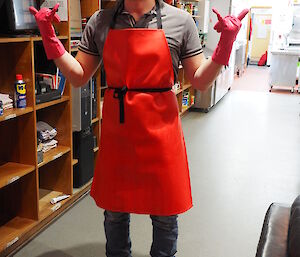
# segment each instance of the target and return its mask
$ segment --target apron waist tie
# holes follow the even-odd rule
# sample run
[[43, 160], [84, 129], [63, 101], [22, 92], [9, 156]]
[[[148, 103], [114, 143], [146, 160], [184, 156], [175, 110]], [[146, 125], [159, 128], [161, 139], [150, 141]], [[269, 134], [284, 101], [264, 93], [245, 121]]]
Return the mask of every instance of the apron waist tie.
[[123, 88], [108, 87], [108, 89], [114, 90], [113, 96], [115, 99], [119, 99], [120, 113], [120, 123], [124, 123], [125, 121], [125, 115], [124, 102], [124, 98], [127, 92], [129, 91], [136, 92], [155, 93], [159, 93], [166, 92], [172, 90], [172, 87], [164, 88], [143, 88], [133, 89], [129, 89], [125, 86], [121, 87]]

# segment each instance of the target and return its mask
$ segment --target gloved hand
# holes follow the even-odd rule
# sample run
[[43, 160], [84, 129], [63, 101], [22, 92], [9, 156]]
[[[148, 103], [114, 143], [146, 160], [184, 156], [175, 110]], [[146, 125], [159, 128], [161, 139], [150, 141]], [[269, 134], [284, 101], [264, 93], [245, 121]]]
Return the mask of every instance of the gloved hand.
[[64, 54], [66, 50], [60, 41], [56, 36], [55, 31], [51, 23], [54, 22], [60, 22], [60, 19], [56, 12], [58, 10], [59, 4], [56, 4], [54, 8], [51, 10], [47, 8], [43, 8], [39, 11], [38, 11], [33, 7], [32, 6], [29, 8], [30, 12], [34, 15], [40, 31], [42, 38], [45, 51], [48, 59], [54, 59], [58, 58]]
[[224, 65], [228, 65], [233, 44], [240, 29], [242, 25], [241, 21], [242, 21], [249, 11], [248, 9], [243, 10], [238, 16], [237, 18], [233, 16], [227, 16], [224, 18], [221, 16], [217, 10], [213, 8], [213, 12], [217, 15], [218, 19], [218, 21], [214, 28], [218, 33], [221, 33], [221, 35], [219, 43], [212, 56], [212, 60], [216, 62], [217, 63]]

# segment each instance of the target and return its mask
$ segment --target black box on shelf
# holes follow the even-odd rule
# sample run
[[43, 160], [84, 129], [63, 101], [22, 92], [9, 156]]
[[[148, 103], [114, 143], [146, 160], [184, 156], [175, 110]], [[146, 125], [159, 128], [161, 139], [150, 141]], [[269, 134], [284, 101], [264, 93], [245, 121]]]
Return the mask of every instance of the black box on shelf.
[[94, 171], [94, 143], [92, 129], [93, 128], [89, 127], [79, 132], [73, 132], [73, 150], [74, 158], [78, 160], [78, 164], [74, 166], [73, 171], [73, 187], [78, 188], [85, 184], [93, 177]]
[[59, 91], [57, 90], [51, 90], [51, 91], [41, 94], [37, 94], [36, 97], [36, 104], [39, 104], [51, 101], [56, 100], [61, 98], [61, 95]]

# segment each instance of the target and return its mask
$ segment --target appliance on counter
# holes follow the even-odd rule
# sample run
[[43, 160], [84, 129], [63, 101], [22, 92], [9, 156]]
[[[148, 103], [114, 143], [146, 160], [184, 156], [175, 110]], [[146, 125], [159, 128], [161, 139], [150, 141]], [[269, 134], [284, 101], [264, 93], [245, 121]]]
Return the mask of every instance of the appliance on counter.
[[0, 22], [1, 32], [18, 34], [23, 33], [29, 31], [33, 31], [37, 32], [38, 28], [34, 17], [29, 11], [29, 6], [33, 6], [37, 9], [37, 4], [35, 0], [10, 0], [2, 1], [0, 0]]
[[[199, 91], [201, 90], [196, 90], [195, 99], [195, 103], [191, 110], [194, 111], [206, 112], [206, 113], [224, 97], [230, 89], [234, 79], [235, 60], [236, 54], [236, 49], [234, 43], [228, 66], [224, 66], [216, 79], [213, 83], [211, 87], [210, 87], [204, 92]], [[208, 48], [204, 50], [206, 56], [209, 56], [212, 52]]]
[[85, 184], [93, 177], [94, 171], [94, 138], [91, 126], [90, 126], [78, 132], [73, 132], [73, 154], [75, 159], [78, 159], [78, 163], [74, 166], [73, 171], [73, 187], [78, 188]]

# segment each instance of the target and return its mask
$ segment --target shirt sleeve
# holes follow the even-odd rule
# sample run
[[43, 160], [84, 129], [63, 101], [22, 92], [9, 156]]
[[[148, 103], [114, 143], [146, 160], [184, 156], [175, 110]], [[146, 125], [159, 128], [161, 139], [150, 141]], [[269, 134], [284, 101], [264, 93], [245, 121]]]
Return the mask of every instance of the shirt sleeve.
[[200, 40], [199, 35], [198, 29], [191, 15], [188, 15], [184, 31], [183, 40], [181, 51], [181, 60], [184, 59], [195, 56], [202, 53], [203, 51]]
[[96, 26], [96, 19], [99, 12], [100, 11], [96, 11], [91, 17], [86, 25], [85, 29], [84, 29], [81, 41], [79, 44], [79, 50], [80, 50], [88, 54], [99, 56], [99, 52], [97, 46], [97, 45], [94, 39], [95, 38]]

